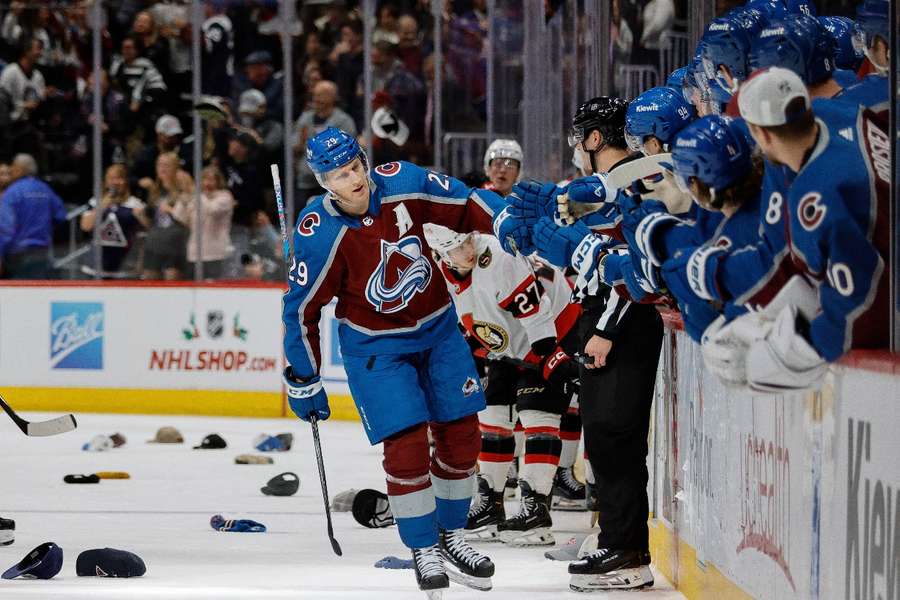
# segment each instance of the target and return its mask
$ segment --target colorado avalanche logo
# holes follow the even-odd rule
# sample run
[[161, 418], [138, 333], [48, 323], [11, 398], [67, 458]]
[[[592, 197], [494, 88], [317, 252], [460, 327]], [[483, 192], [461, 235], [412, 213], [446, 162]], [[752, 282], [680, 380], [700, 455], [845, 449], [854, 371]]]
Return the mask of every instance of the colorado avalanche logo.
[[381, 240], [381, 261], [367, 282], [366, 297], [378, 312], [387, 314], [399, 311], [406, 307], [416, 293], [424, 291], [430, 282], [432, 274], [430, 264], [426, 257], [422, 255], [422, 245], [417, 236], [408, 236], [395, 243]]

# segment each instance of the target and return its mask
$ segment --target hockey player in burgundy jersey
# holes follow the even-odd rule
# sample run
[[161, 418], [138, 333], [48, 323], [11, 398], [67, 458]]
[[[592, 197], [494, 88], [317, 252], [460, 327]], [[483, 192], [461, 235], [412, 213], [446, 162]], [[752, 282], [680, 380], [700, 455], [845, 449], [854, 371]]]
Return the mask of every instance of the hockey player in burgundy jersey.
[[[480, 474], [489, 487], [470, 508], [468, 527], [475, 538], [500, 540], [512, 545], [552, 545], [550, 498], [562, 445], [559, 431], [561, 414], [567, 413], [579, 372], [568, 353], [577, 350], [575, 324], [581, 312], [579, 305], [570, 303], [571, 286], [560, 271], [518, 255], [507, 254], [493, 236], [459, 233], [437, 224], [426, 224], [424, 230], [427, 242], [440, 258], [440, 268], [452, 297], [461, 323], [480, 353], [488, 358], [486, 393], [488, 407], [480, 413], [482, 448], [479, 458]], [[525, 428], [524, 464], [518, 473], [522, 507], [517, 515], [504, 519], [503, 492], [515, 445], [513, 430], [518, 416]]]
[[[404, 162], [387, 163], [369, 171], [366, 156], [352, 136], [330, 127], [307, 142], [307, 161], [327, 193], [314, 199], [299, 215], [293, 233], [294, 259], [289, 273], [290, 287], [284, 298], [285, 352], [290, 366], [284, 371], [291, 409], [303, 420], [315, 413], [322, 420], [331, 414], [320, 377], [321, 358], [319, 324], [322, 307], [336, 297], [339, 341], [350, 390], [371, 444], [384, 442], [384, 462], [389, 500], [403, 543], [412, 550], [418, 584], [434, 599], [448, 584], [448, 577], [472, 587], [490, 590], [494, 564], [466, 543], [464, 537], [480, 443], [477, 414], [486, 405], [469, 347], [458, 330], [447, 290], [425, 245], [422, 227], [427, 222], [440, 223], [461, 232], [490, 231], [492, 218], [504, 202], [493, 192], [468, 188], [456, 179]], [[432, 457], [427, 436], [429, 427], [436, 446]]]

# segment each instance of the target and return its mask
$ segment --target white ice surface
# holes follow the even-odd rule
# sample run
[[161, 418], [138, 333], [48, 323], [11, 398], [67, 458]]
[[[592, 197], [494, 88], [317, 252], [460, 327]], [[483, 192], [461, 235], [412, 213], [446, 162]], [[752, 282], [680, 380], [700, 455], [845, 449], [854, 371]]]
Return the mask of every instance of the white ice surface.
[[[422, 599], [411, 570], [376, 570], [373, 563], [387, 555], [409, 558], [394, 528], [375, 530], [361, 528], [348, 513], [334, 513], [335, 534], [345, 553], [341, 559], [333, 554], [325, 532], [325, 520], [309, 426], [293, 420], [81, 414], [77, 431], [49, 438], [25, 438], [5, 416], [0, 415], [0, 516], [16, 519], [15, 544], [0, 547], [0, 571], [10, 567], [38, 544], [52, 540], [65, 551], [62, 572], [50, 581], [0, 580], [0, 598], [152, 599]], [[569, 591], [565, 563], [547, 561], [543, 549], [516, 549], [497, 544], [481, 545], [497, 565], [493, 591], [484, 593], [453, 585], [444, 594], [445, 600], [556, 600], [561, 597], [635, 598], [630, 592], [582, 595]], [[330, 495], [352, 487], [383, 489], [380, 447], [369, 447], [359, 423], [327, 422], [320, 425]], [[75, 559], [82, 550], [108, 546], [135, 552], [146, 562], [146, 576], [126, 580], [75, 576]], [[272, 454], [274, 465], [234, 465], [235, 455], [252, 451], [251, 440], [261, 432], [274, 434], [290, 431], [296, 437], [292, 452]], [[214, 532], [208, 521], [216, 512], [228, 518], [252, 518], [269, 527], [266, 534]], [[268, 497], [258, 490], [270, 477], [285, 471], [298, 472], [301, 482], [299, 494], [292, 497]], [[104, 480], [95, 485], [63, 484], [63, 475], [120, 469], [131, 474], [131, 480]], [[79, 448], [95, 434], [122, 432], [129, 442], [121, 448], [102, 453], [83, 452]], [[558, 542], [589, 526], [587, 513], [554, 513]], [[162, 425], [174, 425], [184, 434], [185, 445], [145, 444]], [[639, 597], [665, 599], [684, 598], [655, 570], [656, 586]], [[221, 434], [230, 446], [223, 450], [191, 450], [207, 433]], [[55, 415], [27, 413], [27, 420], [45, 419]]]

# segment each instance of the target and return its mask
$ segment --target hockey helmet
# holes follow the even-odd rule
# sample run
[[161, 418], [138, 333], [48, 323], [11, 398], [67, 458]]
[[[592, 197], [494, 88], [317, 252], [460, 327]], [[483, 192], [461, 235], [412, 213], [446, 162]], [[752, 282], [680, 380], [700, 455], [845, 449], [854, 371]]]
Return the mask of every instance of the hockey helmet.
[[860, 34], [856, 23], [847, 17], [829, 16], [819, 16], [818, 20], [832, 36], [835, 41], [835, 61], [837, 68], [855, 71], [859, 68], [865, 56], [863, 50], [856, 47], [853, 39]]
[[[702, 62], [704, 70], [709, 81], [712, 98], [719, 102], [728, 102], [737, 88], [738, 82], [745, 79], [750, 74], [749, 55], [752, 41], [765, 24], [767, 20], [763, 13], [753, 8], [738, 8], [721, 17], [714, 19], [710, 22], [702, 39]], [[730, 74], [733, 82], [729, 83], [719, 70], [720, 66], [726, 67]]]
[[708, 115], [688, 125], [676, 136], [672, 151], [675, 178], [682, 191], [690, 193], [689, 179], [695, 177], [713, 190], [721, 190], [726, 189], [748, 173], [751, 167], [751, 149], [745, 137], [739, 130], [731, 118], [719, 115]]
[[483, 164], [486, 173], [490, 164], [493, 159], [502, 158], [514, 160], [518, 162], [520, 171], [524, 156], [520, 144], [516, 141], [512, 139], [497, 138], [488, 147], [485, 153]]
[[449, 265], [454, 266], [448, 254], [453, 250], [459, 247], [472, 237], [472, 234], [459, 233], [442, 225], [431, 223], [424, 223], [423, 228], [425, 239], [430, 248], [445, 262]]
[[870, 48], [875, 40], [876, 35], [886, 42], [890, 39], [888, 32], [888, 12], [890, 6], [888, 0], [865, 0], [856, 8], [856, 22], [861, 33], [860, 40], [863, 50]]
[[590, 133], [597, 129], [601, 134], [604, 145], [611, 145], [624, 148], [626, 145], [624, 133], [625, 127], [625, 114], [629, 103], [619, 98], [600, 96], [589, 100], [581, 104], [577, 109], [572, 122], [572, 126], [568, 137], [569, 147], [574, 147], [589, 137]]
[[680, 67], [668, 75], [665, 86], [675, 90], [681, 94], [684, 79], [689, 75], [689, 66]]
[[816, 18], [806, 15], [793, 15], [787, 19], [773, 21], [758, 34], [752, 43], [749, 59], [751, 70], [762, 69], [771, 66], [780, 66], [791, 70], [798, 74], [806, 85], [815, 84], [830, 78], [835, 70], [835, 42], [833, 37]]
[[307, 163], [321, 186], [325, 187], [326, 174], [347, 164], [359, 157], [363, 163], [364, 168], [368, 171], [368, 161], [358, 142], [354, 137], [335, 127], [329, 127], [308, 140], [306, 145]]
[[678, 132], [696, 117], [693, 107], [685, 101], [681, 93], [675, 91], [668, 87], [656, 87], [646, 91], [630, 102], [626, 114], [625, 136], [630, 150], [634, 152], [642, 152], [644, 140], [649, 136], [654, 136], [664, 145], [669, 145]]

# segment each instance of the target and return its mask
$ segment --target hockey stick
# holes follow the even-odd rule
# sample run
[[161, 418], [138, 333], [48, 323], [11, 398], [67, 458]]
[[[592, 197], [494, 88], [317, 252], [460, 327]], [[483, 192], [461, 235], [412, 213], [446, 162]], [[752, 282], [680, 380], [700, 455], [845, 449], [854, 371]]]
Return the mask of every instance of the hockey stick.
[[38, 422], [29, 422], [22, 418], [0, 397], [0, 406], [9, 416], [23, 433], [28, 436], [39, 437], [50, 436], [68, 432], [73, 430], [78, 426], [74, 416], [70, 414], [44, 421]]
[[660, 173], [665, 170], [671, 170], [672, 157], [671, 153], [663, 153], [661, 154], [648, 156], [628, 162], [610, 171], [607, 180], [607, 189], [614, 190], [627, 187], [635, 181]]
[[[327, 531], [330, 543], [336, 555], [342, 556], [342, 550], [334, 535], [328, 495], [324, 464], [318, 427], [318, 417], [313, 414], [310, 419], [321, 489], [323, 496], [327, 525]], [[277, 164], [272, 164], [271, 169], [280, 227], [283, 255], [287, 270], [287, 277], [290, 278], [291, 262], [291, 249], [287, 233], [287, 228], [285, 210], [280, 181], [279, 170]]]

